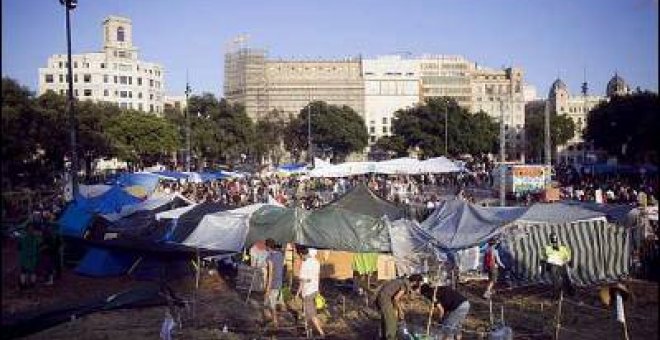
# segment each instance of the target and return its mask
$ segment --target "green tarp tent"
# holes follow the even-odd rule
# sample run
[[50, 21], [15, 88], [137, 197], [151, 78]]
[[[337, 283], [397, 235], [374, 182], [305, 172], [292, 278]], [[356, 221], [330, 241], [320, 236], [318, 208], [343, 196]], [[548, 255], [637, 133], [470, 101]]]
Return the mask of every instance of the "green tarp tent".
[[331, 203], [328, 207], [337, 207], [342, 208], [348, 211], [370, 216], [377, 218], [381, 218], [385, 216], [391, 221], [397, 220], [404, 217], [404, 210], [393, 203], [387, 201], [379, 197], [364, 184], [359, 184], [335, 202]]

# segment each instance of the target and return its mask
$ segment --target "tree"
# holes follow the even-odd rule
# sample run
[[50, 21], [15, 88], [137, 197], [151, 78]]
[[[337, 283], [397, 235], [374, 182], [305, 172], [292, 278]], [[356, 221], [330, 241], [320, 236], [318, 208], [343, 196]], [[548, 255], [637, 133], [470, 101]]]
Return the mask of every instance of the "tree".
[[368, 135], [364, 121], [353, 109], [346, 105], [342, 106], [331, 105], [321, 101], [313, 101], [301, 110], [298, 116], [291, 120], [287, 128], [287, 137], [285, 141], [285, 146], [295, 157], [300, 155], [307, 145], [308, 108], [310, 110], [312, 142], [317, 148], [326, 149], [332, 149], [334, 156], [340, 160], [345, 159], [351, 152], [362, 151], [368, 144]]
[[397, 111], [393, 123], [393, 134], [402, 138], [406, 149], [418, 147], [424, 158], [439, 156], [445, 154], [445, 117], [447, 117], [447, 150], [450, 155], [458, 155], [464, 153], [477, 154], [490, 152], [494, 151], [497, 144], [498, 126], [490, 116], [483, 112], [472, 114], [465, 109], [459, 106], [452, 97], [430, 98], [423, 104], [410, 108]]
[[114, 147], [119, 157], [130, 162], [139, 167], [145, 164], [150, 164], [154, 163], [178, 148], [178, 141], [176, 129], [170, 122], [163, 118], [153, 115], [135, 111], [124, 111], [109, 119], [106, 134], [114, 143]]
[[280, 112], [273, 110], [265, 117], [256, 122], [255, 127], [255, 136], [253, 150], [257, 159], [261, 163], [262, 158], [267, 158], [277, 164], [278, 164], [283, 156], [282, 148], [284, 135], [286, 126], [286, 123]]
[[660, 109], [658, 94], [649, 92], [638, 92], [631, 95], [612, 97], [609, 102], [602, 103], [592, 110], [588, 116], [587, 125], [584, 136], [586, 140], [592, 141], [597, 149], [604, 150], [610, 154], [628, 162], [649, 162], [658, 163], [658, 155], [656, 148], [658, 120], [658, 113]]
[[372, 151], [381, 151], [391, 153], [398, 157], [403, 157], [407, 156], [407, 147], [405, 141], [402, 136], [397, 135], [385, 136], [378, 139], [375, 144], [372, 145]]
[[[534, 159], [539, 161], [543, 159], [544, 155], [545, 135], [545, 103], [541, 105], [531, 105], [526, 108], [525, 117], [526, 144], [527, 154], [530, 159]], [[565, 115], [558, 115], [555, 113], [550, 113], [550, 133], [553, 158], [555, 160], [556, 146], [563, 145], [575, 136], [576, 127], [572, 119]]]

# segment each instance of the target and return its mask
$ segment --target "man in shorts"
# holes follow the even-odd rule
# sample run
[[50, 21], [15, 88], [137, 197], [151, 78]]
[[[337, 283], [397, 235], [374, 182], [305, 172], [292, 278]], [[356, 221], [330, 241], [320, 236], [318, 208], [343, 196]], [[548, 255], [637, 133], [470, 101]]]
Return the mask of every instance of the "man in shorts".
[[267, 319], [269, 312], [270, 312], [274, 327], [278, 328], [277, 309], [277, 305], [282, 303], [281, 292], [283, 278], [284, 256], [283, 254], [274, 240], [269, 238], [265, 242], [268, 253], [266, 261], [266, 271], [264, 297], [264, 304], [266, 308], [264, 315]]
[[300, 275], [299, 273], [300, 285], [299, 290], [297, 295], [301, 295], [303, 299], [303, 308], [306, 321], [312, 324], [321, 337], [325, 337], [325, 334], [316, 313], [316, 306], [315, 299], [319, 291], [320, 265], [319, 261], [316, 258], [317, 250], [313, 248], [309, 248], [307, 251], [307, 255], [301, 266]]

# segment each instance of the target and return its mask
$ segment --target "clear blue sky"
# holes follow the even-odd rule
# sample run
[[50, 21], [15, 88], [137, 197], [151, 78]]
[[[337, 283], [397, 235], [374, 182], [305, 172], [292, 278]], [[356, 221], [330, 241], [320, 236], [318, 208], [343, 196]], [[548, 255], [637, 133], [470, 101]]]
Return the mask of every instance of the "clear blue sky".
[[[615, 70], [633, 87], [658, 91], [658, 0], [430, 0], [426, 1], [406, 0], [387, 1], [383, 0], [260, 0], [81, 0], [73, 15], [73, 53], [100, 51], [102, 42], [101, 23], [104, 17], [111, 14], [127, 16], [133, 20], [134, 42], [139, 49], [143, 60], [161, 63], [166, 69], [166, 88], [168, 93], [183, 94], [187, 68], [194, 92], [208, 91], [221, 96], [223, 77], [223, 51], [226, 43], [240, 33], [250, 34], [250, 46], [267, 47], [272, 57], [333, 58], [362, 55], [367, 57], [405, 51], [416, 55], [425, 53], [462, 55], [480, 64], [496, 68], [513, 64], [524, 68], [527, 82], [537, 87], [540, 96], [545, 96], [552, 81], [560, 74], [573, 93], [578, 93], [585, 65], [592, 93], [602, 94], [607, 82]], [[44, 66], [49, 55], [66, 52], [64, 14], [58, 0], [2, 0], [2, 75], [17, 79], [34, 90], [37, 86], [37, 68]]]

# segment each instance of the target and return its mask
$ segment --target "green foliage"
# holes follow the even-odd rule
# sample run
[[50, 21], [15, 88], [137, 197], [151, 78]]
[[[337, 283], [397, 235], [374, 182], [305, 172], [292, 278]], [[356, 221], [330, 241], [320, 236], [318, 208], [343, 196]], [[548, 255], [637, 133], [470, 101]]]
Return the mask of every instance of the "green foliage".
[[390, 136], [385, 136], [378, 139], [375, 144], [372, 145], [372, 151], [383, 151], [391, 153], [397, 157], [403, 157], [407, 156], [407, 147], [404, 139], [399, 135], [394, 135]]
[[425, 104], [396, 112], [393, 122], [393, 135], [401, 137], [406, 149], [418, 147], [425, 158], [443, 155], [445, 148], [445, 117], [447, 117], [447, 133], [448, 145], [447, 150], [450, 155], [456, 155], [464, 153], [477, 154], [493, 152], [497, 144], [498, 126], [486, 113], [482, 112], [472, 114], [458, 105], [454, 99], [446, 97], [429, 99]]
[[615, 155], [624, 161], [633, 162], [649, 162], [658, 163], [658, 154], [656, 148], [658, 121], [658, 114], [660, 110], [658, 94], [649, 92], [638, 92], [628, 96], [614, 96], [609, 102], [600, 104], [589, 113], [585, 135], [585, 139], [593, 142], [595, 147], [606, 151], [611, 155]]
[[[526, 133], [527, 155], [532, 159], [541, 160], [544, 154], [545, 134], [545, 109], [544, 105], [535, 105], [527, 109], [525, 115], [525, 127]], [[550, 118], [550, 131], [551, 143], [554, 153], [557, 145], [564, 145], [575, 136], [576, 126], [572, 119], [565, 115], [558, 115], [555, 113], [551, 113]]]
[[299, 115], [291, 120], [286, 130], [285, 147], [296, 157], [307, 148], [307, 141], [308, 109], [310, 109], [312, 142], [318, 149], [327, 149], [331, 148], [336, 158], [343, 160], [352, 152], [361, 151], [368, 145], [368, 135], [364, 121], [350, 106], [342, 106], [330, 105], [322, 101], [314, 101], [300, 111]]
[[261, 160], [264, 158], [271, 158], [274, 163], [279, 164], [280, 160], [283, 156], [281, 145], [282, 145], [286, 127], [286, 123], [284, 119], [277, 110], [272, 110], [267, 116], [256, 122], [255, 127], [255, 137], [253, 145], [253, 150], [257, 159]]

